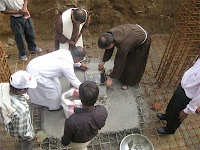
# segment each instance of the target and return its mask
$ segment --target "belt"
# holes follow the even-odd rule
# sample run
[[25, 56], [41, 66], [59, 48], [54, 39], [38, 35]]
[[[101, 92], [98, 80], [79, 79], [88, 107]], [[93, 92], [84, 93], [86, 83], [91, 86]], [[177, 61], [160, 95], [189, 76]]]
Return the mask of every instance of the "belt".
[[145, 34], [145, 38], [142, 43], [141, 45], [144, 44], [145, 40], [146, 42], [147, 37], [147, 33], [140, 25], [136, 24], [139, 28], [143, 30]]

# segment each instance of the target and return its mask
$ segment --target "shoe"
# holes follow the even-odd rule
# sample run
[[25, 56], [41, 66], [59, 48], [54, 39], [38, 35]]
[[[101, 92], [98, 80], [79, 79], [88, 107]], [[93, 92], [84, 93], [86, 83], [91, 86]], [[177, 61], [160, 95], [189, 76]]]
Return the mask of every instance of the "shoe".
[[28, 59], [26, 55], [22, 56], [20, 56], [21, 60], [23, 61], [27, 61]]
[[159, 127], [161, 128], [157, 128], [157, 133], [160, 134], [170, 134], [167, 132], [167, 128], [165, 127]]
[[35, 52], [42, 52], [42, 49], [38, 47], [37, 46], [35, 50], [30, 50], [28, 51]]
[[157, 117], [161, 120], [166, 120], [166, 118], [165, 114], [159, 113], [158, 112]]

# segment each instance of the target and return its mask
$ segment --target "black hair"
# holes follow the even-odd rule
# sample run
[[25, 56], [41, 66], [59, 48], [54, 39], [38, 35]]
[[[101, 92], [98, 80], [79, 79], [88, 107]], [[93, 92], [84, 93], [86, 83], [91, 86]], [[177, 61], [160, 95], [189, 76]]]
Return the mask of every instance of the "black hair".
[[101, 34], [101, 35], [98, 40], [98, 44], [99, 48], [104, 49], [108, 48], [114, 41], [114, 38], [111, 33], [105, 33]]
[[79, 8], [77, 10], [76, 8], [73, 12], [74, 19], [77, 21], [80, 21], [82, 24], [85, 20], [86, 22], [86, 13], [83, 9]]
[[81, 60], [86, 56], [86, 52], [85, 49], [79, 46], [75, 47], [71, 50], [70, 51], [73, 58], [73, 59], [80, 58]]
[[98, 98], [99, 93], [99, 89], [96, 83], [92, 81], [83, 81], [85, 82], [81, 84], [79, 88], [79, 94], [82, 104], [86, 106], [94, 106], [94, 105], [96, 102]]
[[20, 91], [24, 89], [19, 89], [14, 87], [11, 85], [10, 84], [10, 89], [15, 92], [19, 92]]

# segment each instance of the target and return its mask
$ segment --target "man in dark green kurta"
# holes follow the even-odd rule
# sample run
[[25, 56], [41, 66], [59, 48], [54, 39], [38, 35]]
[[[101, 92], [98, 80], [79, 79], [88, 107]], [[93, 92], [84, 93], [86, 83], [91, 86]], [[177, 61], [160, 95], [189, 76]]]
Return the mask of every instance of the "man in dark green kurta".
[[109, 88], [112, 84], [112, 78], [119, 79], [122, 83], [122, 89], [128, 89], [128, 86], [132, 86], [137, 84], [141, 79], [145, 69], [149, 52], [151, 41], [151, 39], [149, 35], [141, 26], [132, 24], [124, 24], [126, 25], [121, 25], [113, 28], [108, 31], [109, 32], [104, 33], [99, 37], [98, 41], [98, 45], [101, 49], [105, 49], [104, 55], [102, 60], [103, 61], [99, 63], [99, 69], [103, 68], [106, 61], [108, 61], [111, 57], [113, 53], [115, 46], [117, 47], [117, 51], [114, 63], [114, 67], [112, 73], [111, 71], [110, 77], [107, 81], [107, 85]]

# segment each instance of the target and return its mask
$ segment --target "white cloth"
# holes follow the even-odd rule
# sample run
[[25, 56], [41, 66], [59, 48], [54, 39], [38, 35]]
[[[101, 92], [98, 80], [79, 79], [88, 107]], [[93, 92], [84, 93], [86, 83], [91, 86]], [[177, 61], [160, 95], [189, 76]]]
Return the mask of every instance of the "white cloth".
[[[11, 10], [18, 10], [22, 9], [24, 4], [24, 0], [0, 0], [0, 11], [5, 11], [6, 9]], [[23, 15], [21, 14], [14, 14], [12, 16], [18, 17]]]
[[35, 58], [28, 63], [26, 70], [36, 78], [38, 85], [35, 89], [29, 89], [28, 92], [30, 99], [32, 103], [49, 107], [50, 110], [54, 110], [59, 108], [61, 103], [61, 86], [58, 77], [60, 77], [64, 75], [74, 87], [79, 88], [79, 87], [81, 83], [74, 73], [74, 67], [80, 67], [81, 63], [74, 63], [73, 59], [69, 50], [64, 49], [60, 49], [51, 53]]
[[70, 144], [69, 144], [72, 149], [77, 150], [87, 150], [87, 146], [89, 145], [92, 140], [89, 141], [84, 143], [78, 143], [70, 142]]
[[0, 110], [1, 110], [4, 123], [6, 125], [12, 120], [13, 114], [15, 111], [15, 110], [11, 105], [11, 101], [9, 91], [10, 91], [9, 84], [10, 83], [0, 83]]
[[145, 42], [147, 38], [147, 34], [146, 30], [143, 29], [140, 25], [136, 24], [137, 26], [141, 28], [144, 32], [145, 33], [145, 37], [141, 45]]
[[[63, 12], [62, 16], [63, 28], [63, 33], [62, 33], [67, 39], [71, 39], [73, 29], [73, 25], [71, 17], [71, 13], [72, 9], [77, 9], [75, 8], [71, 8], [69, 9], [64, 12]], [[69, 44], [67, 41], [66, 43], [62, 44], [64, 43], [60, 43], [60, 49], [69, 49]], [[82, 35], [81, 35], [76, 44], [76, 46], [80, 46], [83, 47], [83, 44]], [[79, 29], [79, 33], [81, 31], [82, 25], [80, 25]]]
[[181, 84], [181, 85], [185, 92], [187, 97], [191, 99], [192, 99], [185, 109], [184, 110], [185, 113], [189, 114], [191, 111], [191, 113], [195, 113], [196, 110], [199, 106], [200, 108], [200, 57], [196, 62], [190, 69], [186, 71], [182, 79]]

